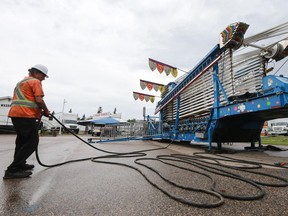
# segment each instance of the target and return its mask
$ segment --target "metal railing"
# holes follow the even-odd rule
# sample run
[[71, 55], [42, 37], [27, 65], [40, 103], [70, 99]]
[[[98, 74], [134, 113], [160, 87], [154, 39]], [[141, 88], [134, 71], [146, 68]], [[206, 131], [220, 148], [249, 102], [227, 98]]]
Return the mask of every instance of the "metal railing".
[[139, 140], [144, 139], [150, 139], [157, 138], [161, 137], [162, 133], [162, 132], [159, 128], [159, 122], [147, 121], [142, 121], [144, 122], [128, 123], [121, 123], [119, 124], [107, 125], [101, 128], [100, 141], [99, 139], [100, 142], [109, 141], [134, 140], [139, 139]]

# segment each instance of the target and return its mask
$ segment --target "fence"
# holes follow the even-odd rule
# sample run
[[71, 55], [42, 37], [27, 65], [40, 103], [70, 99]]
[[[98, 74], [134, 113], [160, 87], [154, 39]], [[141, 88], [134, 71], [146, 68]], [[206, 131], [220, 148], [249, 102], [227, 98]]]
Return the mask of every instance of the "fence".
[[107, 125], [101, 128], [100, 141], [100, 142], [128, 140], [144, 139], [148, 139], [159, 138], [162, 136], [162, 131], [159, 126], [159, 122], [155, 122], [150, 120], [148, 121], [139, 122], [133, 123], [124, 123], [109, 125]]

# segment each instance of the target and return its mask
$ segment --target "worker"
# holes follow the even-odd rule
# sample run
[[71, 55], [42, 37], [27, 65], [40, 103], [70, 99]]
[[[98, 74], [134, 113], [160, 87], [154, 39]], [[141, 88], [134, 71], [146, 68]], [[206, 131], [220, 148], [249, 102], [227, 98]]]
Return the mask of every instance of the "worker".
[[36, 149], [39, 143], [38, 124], [40, 120], [42, 114], [47, 117], [52, 117], [43, 99], [44, 95], [42, 87], [42, 81], [48, 78], [48, 69], [44, 65], [38, 64], [28, 70], [29, 72], [29, 76], [25, 77], [22, 81], [18, 82], [14, 89], [14, 93], [10, 109], [8, 115], [11, 119], [15, 130], [17, 134], [15, 142], [15, 149], [13, 162], [8, 166], [3, 179], [7, 179], [24, 178], [28, 177], [32, 174], [31, 170], [35, 167], [33, 164], [27, 164], [26, 161], [30, 156]]

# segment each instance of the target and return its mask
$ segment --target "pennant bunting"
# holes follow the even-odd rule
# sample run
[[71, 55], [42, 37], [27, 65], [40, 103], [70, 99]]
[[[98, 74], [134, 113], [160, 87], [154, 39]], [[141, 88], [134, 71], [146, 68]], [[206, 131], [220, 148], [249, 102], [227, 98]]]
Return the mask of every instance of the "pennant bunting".
[[176, 68], [171, 68], [171, 73], [173, 77], [177, 77], [178, 76], [178, 72]]
[[147, 84], [146, 82], [146, 85], [149, 91], [151, 91], [153, 87], [153, 84], [148, 82]]
[[139, 97], [139, 94], [138, 94], [134, 92], [133, 91], [133, 96], [136, 101]]
[[160, 90], [160, 91], [162, 94], [165, 90], [165, 86], [162, 84], [152, 82], [143, 80], [140, 79], [140, 86], [142, 89], [143, 91], [147, 86], [147, 88], [150, 92], [153, 88], [156, 91]]
[[160, 74], [164, 71], [167, 76], [171, 74], [172, 76], [177, 77], [178, 73], [177, 68], [161, 62], [157, 61], [153, 59], [149, 58], [149, 66], [152, 71], [154, 71], [157, 67], [157, 71], [158, 70]]
[[165, 90], [165, 86], [159, 86], [159, 89], [161, 93], [164, 93]]
[[135, 100], [139, 99], [141, 101], [145, 100], [147, 102], [149, 101], [153, 103], [155, 100], [155, 96], [141, 93], [137, 92], [133, 92], [133, 96]]
[[149, 60], [149, 66], [152, 71], [154, 71], [156, 68], [156, 63], [152, 61]]
[[157, 92], [159, 89], [159, 85], [153, 85], [154, 90]]
[[170, 67], [164, 66], [165, 74], [168, 76], [171, 72], [171, 68]]
[[146, 82], [141, 80], [140, 81], [140, 86], [143, 91], [146, 87]]
[[150, 100], [150, 96], [148, 95], [144, 95], [145, 101], [148, 102]]
[[139, 94], [139, 98], [142, 102], [143, 101], [145, 96], [143, 94]]
[[156, 65], [157, 69], [160, 73], [161, 74], [164, 70], [164, 66], [161, 64], [157, 63]]

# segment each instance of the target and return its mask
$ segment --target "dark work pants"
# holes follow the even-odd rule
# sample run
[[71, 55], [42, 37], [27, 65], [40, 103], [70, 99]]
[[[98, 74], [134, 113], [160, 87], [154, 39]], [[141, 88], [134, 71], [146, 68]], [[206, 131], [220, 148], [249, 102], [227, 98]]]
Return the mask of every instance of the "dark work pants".
[[17, 135], [15, 143], [16, 145], [14, 155], [14, 159], [10, 166], [6, 169], [13, 172], [16, 171], [21, 170], [21, 166], [23, 166], [26, 162], [27, 158], [35, 151], [39, 143], [38, 126], [37, 120], [33, 118], [20, 118], [12, 117], [12, 122], [16, 131]]

